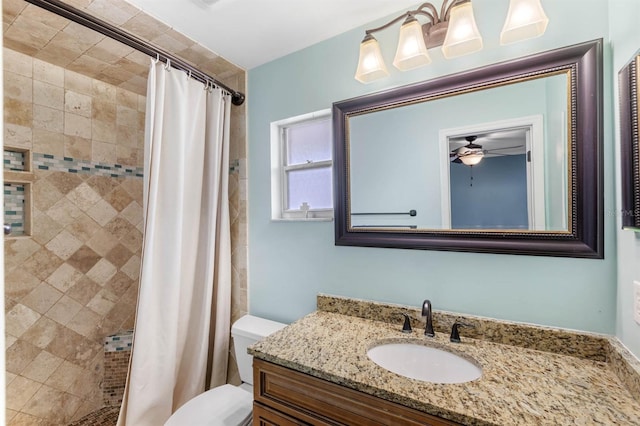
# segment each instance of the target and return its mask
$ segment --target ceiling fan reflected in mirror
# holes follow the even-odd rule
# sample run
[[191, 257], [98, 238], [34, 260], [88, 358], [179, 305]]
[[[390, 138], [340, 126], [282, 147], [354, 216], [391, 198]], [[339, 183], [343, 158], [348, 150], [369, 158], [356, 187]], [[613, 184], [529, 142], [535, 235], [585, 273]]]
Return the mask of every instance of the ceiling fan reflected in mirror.
[[473, 135], [471, 136], [466, 136], [465, 139], [468, 143], [465, 145], [454, 150], [450, 153], [450, 157], [453, 158], [452, 162], [469, 166], [477, 165], [484, 157], [484, 152], [481, 145], [475, 144], [474, 142], [477, 138], [477, 136]]
[[471, 167], [478, 164], [486, 157], [510, 155], [520, 155], [526, 153], [526, 129], [512, 129], [512, 130], [489, 133], [481, 135], [470, 135], [454, 139], [450, 139], [450, 146], [454, 147], [458, 144], [463, 144], [450, 151], [450, 157], [452, 162], [458, 164], [463, 164]]

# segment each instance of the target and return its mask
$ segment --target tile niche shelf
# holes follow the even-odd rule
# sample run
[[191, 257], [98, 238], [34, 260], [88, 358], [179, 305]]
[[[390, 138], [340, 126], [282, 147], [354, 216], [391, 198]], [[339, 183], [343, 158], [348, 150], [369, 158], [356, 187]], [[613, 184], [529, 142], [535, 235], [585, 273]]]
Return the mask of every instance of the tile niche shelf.
[[34, 180], [34, 175], [32, 171], [31, 151], [26, 149], [5, 146], [3, 154], [4, 166], [3, 172], [4, 178], [4, 225], [11, 225], [11, 233], [5, 237], [12, 238], [30, 236], [32, 229], [32, 214], [31, 210], [32, 190], [32, 184]]

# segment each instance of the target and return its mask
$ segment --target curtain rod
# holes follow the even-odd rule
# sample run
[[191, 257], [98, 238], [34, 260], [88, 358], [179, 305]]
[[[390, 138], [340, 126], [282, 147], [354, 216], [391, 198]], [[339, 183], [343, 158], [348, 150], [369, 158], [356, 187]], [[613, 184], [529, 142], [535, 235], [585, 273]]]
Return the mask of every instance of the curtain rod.
[[99, 33], [122, 43], [152, 57], [162, 59], [174, 68], [187, 72], [190, 76], [206, 85], [210, 83], [229, 92], [232, 97], [232, 103], [237, 106], [242, 105], [245, 99], [245, 95], [228, 87], [216, 79], [179, 58], [108, 23], [58, 0], [25, 0], [28, 2], [93, 30]]

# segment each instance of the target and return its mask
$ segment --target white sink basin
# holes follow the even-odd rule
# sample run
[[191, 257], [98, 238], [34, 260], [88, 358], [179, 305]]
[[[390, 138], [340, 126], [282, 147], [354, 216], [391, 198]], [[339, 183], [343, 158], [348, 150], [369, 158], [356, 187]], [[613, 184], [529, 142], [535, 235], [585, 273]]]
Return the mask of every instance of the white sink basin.
[[417, 344], [405, 343], [387, 343], [369, 349], [367, 355], [373, 362], [390, 371], [406, 377], [433, 383], [463, 383], [478, 379], [482, 374], [482, 370], [473, 363], [466, 359], [450, 352], [444, 350]]

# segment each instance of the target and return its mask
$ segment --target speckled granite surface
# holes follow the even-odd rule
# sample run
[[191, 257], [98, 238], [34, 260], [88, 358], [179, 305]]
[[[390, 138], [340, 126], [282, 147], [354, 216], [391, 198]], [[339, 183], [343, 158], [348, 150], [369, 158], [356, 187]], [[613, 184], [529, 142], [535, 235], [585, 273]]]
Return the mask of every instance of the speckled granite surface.
[[[606, 361], [608, 341], [608, 337], [600, 334], [575, 332], [567, 330], [548, 327], [536, 326], [469, 315], [463, 315], [439, 310], [434, 305], [433, 323], [435, 331], [446, 333], [450, 332], [452, 324], [459, 318], [464, 322], [473, 326], [473, 328], [465, 328], [460, 332], [462, 336], [498, 343], [517, 346], [560, 354], [570, 355], [593, 360]], [[412, 327], [424, 327], [424, 320], [421, 316], [421, 310], [417, 307], [410, 307], [321, 294], [316, 297], [318, 310], [386, 322], [402, 324], [402, 317], [398, 312], [407, 312], [412, 318]]]
[[[461, 332], [463, 344], [449, 343], [449, 325], [455, 319], [436, 311], [434, 317], [437, 321], [435, 338], [425, 338], [416, 319], [413, 334], [400, 333], [400, 322], [397, 309], [409, 308], [320, 295], [318, 299], [318, 311], [305, 317], [250, 348], [250, 353], [256, 357], [413, 408], [467, 425], [640, 425], [640, 404], [630, 392], [639, 371], [633, 363], [635, 358], [625, 360], [625, 349], [604, 335], [585, 334], [505, 322], [502, 329], [491, 320], [465, 316], [465, 321], [475, 322], [478, 339], [468, 337], [470, 329]], [[434, 384], [406, 378], [390, 372], [376, 365], [366, 355], [367, 349], [380, 343], [408, 341], [443, 348], [474, 360], [483, 369], [483, 376], [475, 381], [459, 384]], [[519, 336], [509, 337], [513, 331], [522, 332], [532, 340]], [[552, 349], [569, 345], [570, 349], [556, 353]], [[561, 339], [561, 342], [534, 342], [543, 339]], [[622, 358], [622, 364], [610, 365], [614, 358]], [[631, 379], [624, 382], [616, 375], [629, 368], [621, 377]], [[625, 368], [623, 360], [633, 362]]]

